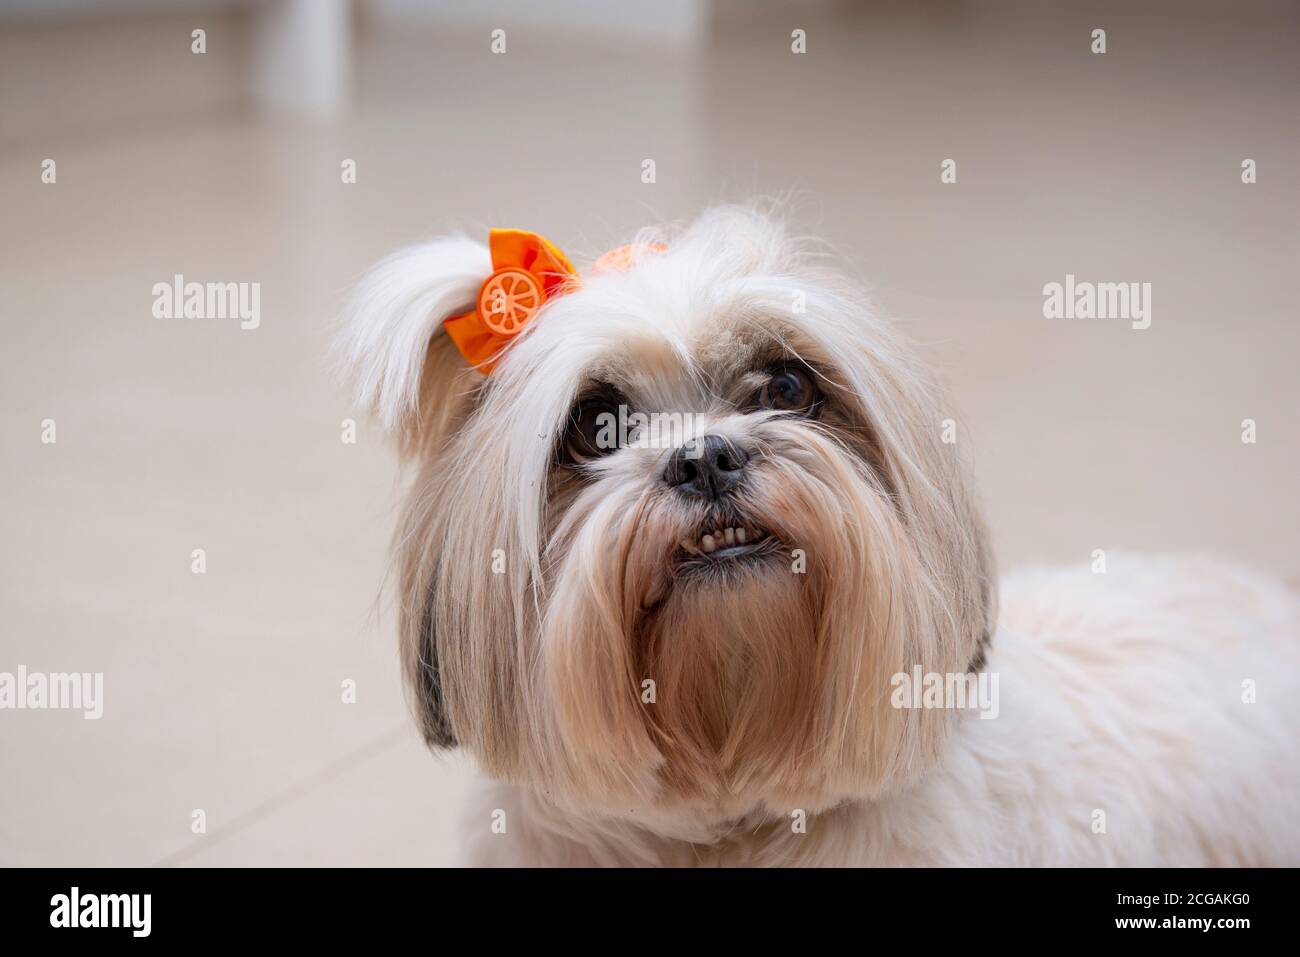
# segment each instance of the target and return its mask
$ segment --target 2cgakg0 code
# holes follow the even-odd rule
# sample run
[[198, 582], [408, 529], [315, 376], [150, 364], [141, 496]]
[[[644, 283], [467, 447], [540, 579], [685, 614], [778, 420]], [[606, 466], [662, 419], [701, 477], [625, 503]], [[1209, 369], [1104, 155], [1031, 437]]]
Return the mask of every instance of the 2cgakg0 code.
[[1250, 893], [1235, 893], [1231, 894], [1217, 893], [1189, 893], [1184, 895], [1174, 894], [1167, 894], [1165, 904], [1207, 905], [1216, 906], [1233, 905], [1245, 906], [1250, 903]]

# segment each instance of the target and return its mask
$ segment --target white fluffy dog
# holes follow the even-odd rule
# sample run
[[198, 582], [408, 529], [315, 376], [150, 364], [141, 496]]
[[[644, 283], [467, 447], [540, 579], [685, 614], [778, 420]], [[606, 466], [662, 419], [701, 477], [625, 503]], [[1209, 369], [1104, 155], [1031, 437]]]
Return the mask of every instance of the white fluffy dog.
[[373, 406], [417, 469], [397, 535], [403, 662], [421, 728], [431, 746], [468, 748], [486, 775], [463, 825], [471, 864], [951, 865], [1300, 865], [1300, 765], [1294, 738], [1300, 716], [1300, 600], [1280, 583], [1208, 560], [1145, 560], [1011, 577], [1000, 591], [959, 443], [944, 440], [950, 409], [897, 330], [865, 309], [861, 293], [822, 269], [767, 216], [725, 207], [672, 234], [648, 236], [580, 275], [540, 236], [493, 234], [493, 246], [451, 237], [402, 251], [374, 268], [358, 289], [343, 344], [363, 401]]

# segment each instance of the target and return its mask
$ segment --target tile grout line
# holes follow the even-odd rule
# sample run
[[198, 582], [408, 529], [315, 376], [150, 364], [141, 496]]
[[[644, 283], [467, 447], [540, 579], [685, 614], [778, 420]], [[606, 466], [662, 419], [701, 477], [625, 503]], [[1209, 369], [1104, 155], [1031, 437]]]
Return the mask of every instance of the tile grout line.
[[409, 734], [408, 722], [398, 725], [356, 748], [314, 774], [294, 784], [238, 815], [226, 825], [149, 865], [153, 867], [172, 867], [196, 856], [204, 850], [230, 837], [272, 813], [289, 805], [314, 789], [335, 779], [395, 746]]

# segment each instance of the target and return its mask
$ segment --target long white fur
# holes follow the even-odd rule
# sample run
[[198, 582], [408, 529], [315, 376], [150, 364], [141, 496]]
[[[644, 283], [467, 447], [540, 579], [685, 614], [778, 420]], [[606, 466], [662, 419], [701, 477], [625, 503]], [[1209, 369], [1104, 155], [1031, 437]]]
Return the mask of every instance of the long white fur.
[[[1257, 574], [1219, 562], [1132, 558], [1095, 577], [1085, 569], [1014, 576], [1004, 584], [987, 669], [1000, 675], [1001, 713], [996, 720], [880, 710], [881, 675], [912, 661], [938, 671], [963, 670], [996, 606], [984, 533], [969, 493], [962, 453], [935, 438], [951, 410], [902, 336], [770, 219], [747, 210], [719, 209], [664, 237], [671, 250], [615, 275], [586, 274], [580, 291], [555, 299], [506, 351], [488, 380], [456, 363], [438, 323], [469, 305], [491, 268], [486, 248], [466, 239], [437, 240], [381, 262], [358, 290], [342, 345], [360, 397], [390, 429], [422, 434], [403, 444], [418, 468], [399, 534], [403, 658], [417, 713], [431, 741], [451, 730], [492, 776], [464, 818], [469, 862], [510, 864], [1300, 864], [1300, 830], [1288, 814], [1300, 787], [1300, 760], [1290, 739], [1300, 722], [1300, 605], [1294, 592]], [[840, 656], [814, 681], [784, 686], [765, 664], [763, 692], [812, 714], [838, 707], [838, 727], [817, 723], [812, 756], [773, 766], [782, 750], [739, 752], [740, 767], [704, 768], [699, 794], [664, 789], [673, 749], [649, 733], [634, 692], [638, 600], [654, 579], [651, 558], [685, 523], [656, 490], [667, 452], [625, 449], [594, 467], [586, 488], [557, 501], [554, 450], [583, 381], [625, 376], [650, 409], [702, 411], [706, 428], [773, 448], [760, 499], [779, 514], [781, 488], [807, 511], [787, 521], [810, 541], [843, 551], [816, 566], [822, 651]], [[845, 401], [873, 433], [886, 459], [876, 474], [843, 437], [736, 413], [709, 377], [743, 349], [749, 331], [788, 340], [789, 350], [832, 365]], [[715, 599], [732, 616], [754, 616], [738, 647], [799, 628], [798, 592], [785, 580]], [[700, 668], [726, 668], [708, 647], [707, 602], [674, 595], [676, 654], [697, 655]], [[435, 659], [442, 687], [436, 702], [421, 682]], [[1243, 702], [1241, 681], [1259, 682], [1258, 702]], [[508, 559], [505, 575], [488, 573], [496, 549]], [[790, 813], [809, 813], [806, 834], [791, 828]], [[492, 830], [494, 809], [507, 810], [506, 834]], [[775, 646], [747, 645], [750, 666]], [[689, 676], [694, 659], [659, 662]], [[751, 729], [777, 744], [781, 727]], [[805, 310], [791, 310], [791, 292], [803, 294]], [[811, 673], [792, 657], [789, 676]], [[787, 605], [763, 609], [778, 594]]]
[[484, 279], [491, 273], [491, 257], [486, 245], [464, 237], [451, 236], [408, 247], [386, 258], [370, 270], [356, 288], [348, 308], [349, 320], [337, 346], [339, 358], [354, 379], [356, 403], [371, 408], [386, 429], [395, 430], [418, 412], [421, 377], [428, 348], [444, 319], [472, 307]]
[[[475, 865], [654, 866], [1294, 866], [1300, 863], [1300, 831], [1295, 812], [1300, 776], [1295, 733], [1300, 729], [1300, 601], [1293, 590], [1247, 568], [1209, 558], [1111, 554], [1109, 572], [1094, 575], [1088, 565], [1017, 572], [1003, 582], [1001, 624], [988, 667], [1000, 675], [1000, 715], [991, 721], [964, 714], [940, 765], [915, 784], [883, 799], [854, 802], [809, 818], [806, 833], [796, 833], [790, 820], [738, 822], [724, 834], [701, 834], [695, 843], [670, 840], [622, 820], [566, 814], [519, 786], [483, 778], [461, 814], [464, 860]], [[507, 834], [497, 834], [486, 823], [497, 808], [506, 812]], [[1255, 704], [1243, 700], [1243, 681], [1258, 685]]]

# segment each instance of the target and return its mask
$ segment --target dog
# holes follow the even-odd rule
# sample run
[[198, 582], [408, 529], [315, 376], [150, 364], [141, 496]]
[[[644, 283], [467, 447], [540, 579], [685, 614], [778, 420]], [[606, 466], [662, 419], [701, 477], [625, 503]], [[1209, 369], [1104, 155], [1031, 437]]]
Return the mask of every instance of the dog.
[[466, 748], [483, 774], [463, 820], [464, 862], [477, 865], [1300, 865], [1300, 826], [1293, 813], [1300, 786], [1300, 599], [1268, 576], [1215, 559], [1111, 557], [1111, 567], [1027, 571], [999, 582], [950, 404], [907, 340], [810, 242], [792, 237], [773, 214], [724, 206], [681, 228], [646, 233], [580, 272], [543, 236], [494, 230], [489, 243], [452, 236], [402, 250], [373, 268], [356, 288], [340, 344], [359, 399], [393, 435], [413, 474], [395, 537], [401, 656], [414, 713], [432, 749]]

